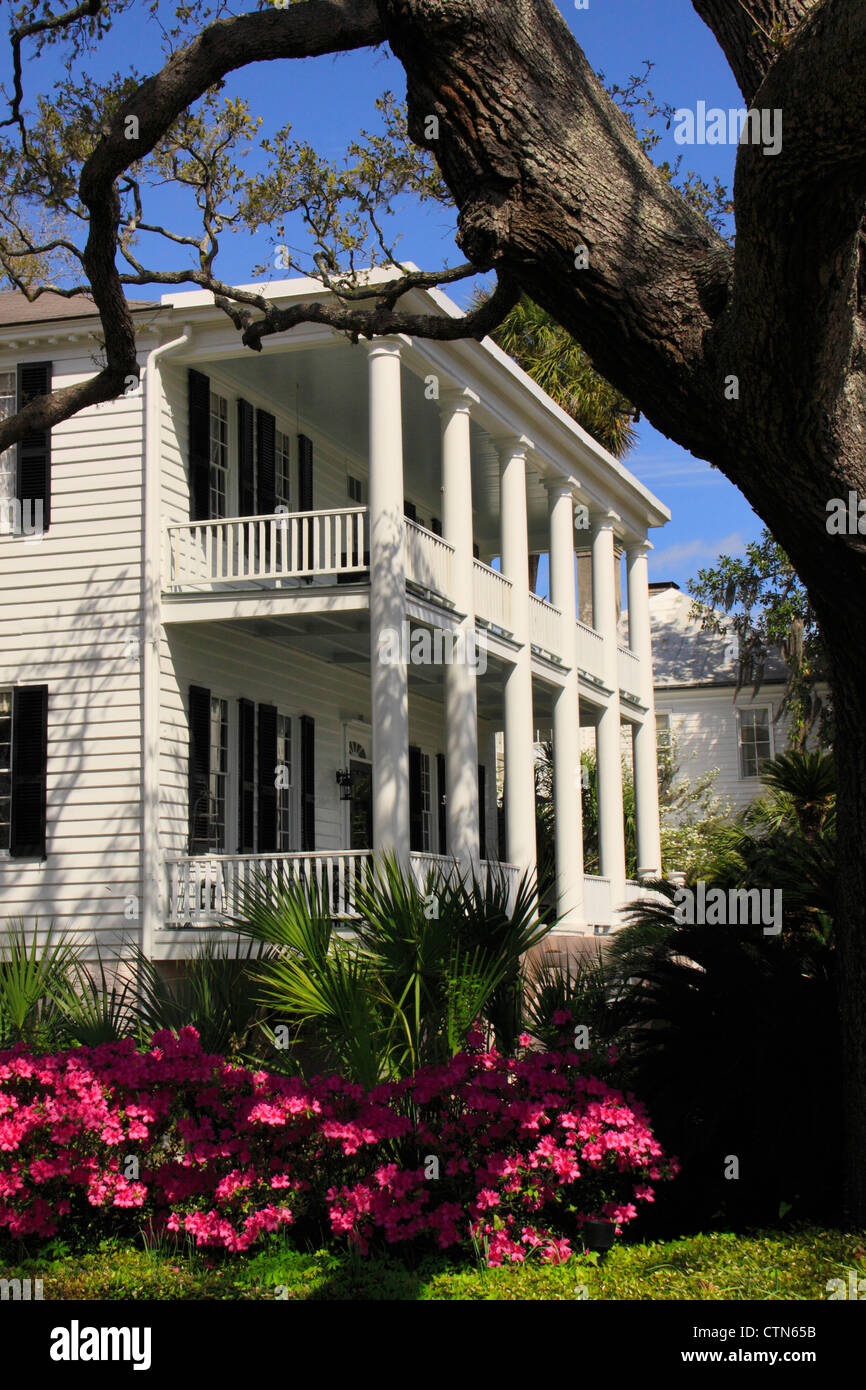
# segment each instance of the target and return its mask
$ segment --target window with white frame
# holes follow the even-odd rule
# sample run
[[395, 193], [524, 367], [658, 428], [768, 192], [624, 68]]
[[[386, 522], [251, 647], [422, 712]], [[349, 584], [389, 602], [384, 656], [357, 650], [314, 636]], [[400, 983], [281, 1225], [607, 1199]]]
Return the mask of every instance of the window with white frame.
[[291, 852], [296, 848], [295, 839], [295, 823], [293, 798], [294, 784], [292, 757], [292, 721], [290, 716], [279, 713], [277, 717], [277, 764], [282, 773], [279, 782], [277, 794], [277, 849], [281, 852]]
[[0, 689], [0, 851], [7, 851], [10, 847], [11, 812], [11, 759], [12, 737], [12, 689]]
[[[14, 502], [17, 492], [17, 462], [15, 445], [0, 453], [0, 530], [2, 534], [4, 520], [8, 520], [8, 504]], [[17, 406], [17, 377], [15, 371], [0, 372], [0, 420], [5, 420], [15, 413]]]
[[670, 713], [656, 713], [656, 738], [658, 753], [670, 754], [672, 747], [672, 741], [671, 718]]
[[211, 696], [209, 804], [210, 840], [213, 851], [224, 852], [226, 847], [226, 805], [228, 778], [228, 700]]
[[290, 435], [276, 429], [275, 440], [276, 503], [278, 508], [282, 506], [291, 512], [291, 454]]
[[758, 777], [762, 763], [772, 757], [772, 742], [769, 710], [765, 707], [738, 710], [740, 773], [742, 779]]
[[211, 518], [223, 518], [227, 516], [228, 494], [228, 400], [212, 391], [210, 398], [210, 512]]

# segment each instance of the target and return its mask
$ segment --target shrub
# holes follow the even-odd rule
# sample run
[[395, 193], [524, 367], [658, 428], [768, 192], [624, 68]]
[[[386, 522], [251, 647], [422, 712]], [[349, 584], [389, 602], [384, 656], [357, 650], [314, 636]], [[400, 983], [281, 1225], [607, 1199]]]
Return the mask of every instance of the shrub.
[[521, 1260], [535, 1249], [545, 1261], [565, 1259], [585, 1220], [603, 1218], [622, 1226], [636, 1217], [638, 1204], [653, 1201], [653, 1183], [672, 1174], [676, 1165], [665, 1160], [640, 1105], [583, 1070], [587, 1056], [562, 1045], [547, 1052], [525, 1051], [513, 1059], [480, 1050], [480, 1035], [451, 1060], [367, 1092], [338, 1076], [302, 1080], [247, 1070], [203, 1051], [194, 1029], [157, 1033], [145, 1053], [125, 1041], [35, 1058], [21, 1047], [0, 1055], [0, 1228], [13, 1238], [72, 1234], [97, 1213], [102, 1235], [146, 1225], [152, 1231], [192, 1236], [197, 1244], [241, 1253], [278, 1227], [321, 1227], [348, 1237], [362, 1252], [374, 1241], [433, 1245], [442, 1249], [482, 1245], [490, 1265]]

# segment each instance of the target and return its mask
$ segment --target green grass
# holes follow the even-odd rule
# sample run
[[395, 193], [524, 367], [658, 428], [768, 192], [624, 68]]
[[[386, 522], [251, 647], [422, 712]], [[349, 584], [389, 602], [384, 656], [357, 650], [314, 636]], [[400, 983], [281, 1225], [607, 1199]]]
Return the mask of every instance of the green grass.
[[0, 1278], [42, 1278], [45, 1299], [259, 1300], [280, 1298], [296, 1300], [462, 1300], [503, 1301], [596, 1299], [601, 1300], [824, 1300], [828, 1278], [846, 1277], [849, 1269], [866, 1276], [866, 1237], [804, 1227], [789, 1231], [740, 1235], [717, 1233], [664, 1242], [617, 1246], [600, 1266], [580, 1257], [558, 1267], [535, 1264], [490, 1270], [430, 1256], [412, 1265], [385, 1254], [365, 1258], [331, 1250], [303, 1253], [276, 1238], [256, 1256], [232, 1259], [212, 1259], [191, 1247], [142, 1249], [118, 1242], [104, 1242], [97, 1248], [76, 1254], [57, 1244], [13, 1261], [0, 1257]]

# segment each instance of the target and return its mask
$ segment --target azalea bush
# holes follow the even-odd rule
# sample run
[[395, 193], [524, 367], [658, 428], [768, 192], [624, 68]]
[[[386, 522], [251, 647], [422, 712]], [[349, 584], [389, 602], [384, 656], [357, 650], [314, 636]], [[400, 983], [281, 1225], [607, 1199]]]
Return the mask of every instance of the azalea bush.
[[238, 1253], [280, 1228], [346, 1238], [363, 1253], [374, 1243], [483, 1251], [489, 1265], [524, 1260], [533, 1250], [546, 1262], [566, 1259], [586, 1220], [607, 1219], [622, 1227], [654, 1196], [654, 1184], [673, 1175], [677, 1164], [665, 1158], [640, 1104], [587, 1069], [587, 1055], [568, 1046], [575, 1025], [563, 1010], [559, 1046], [534, 1051], [526, 1034], [514, 1058], [483, 1049], [480, 1033], [449, 1060], [369, 1091], [336, 1075], [303, 1080], [247, 1069], [204, 1051], [194, 1029], [157, 1033], [145, 1052], [128, 1040], [37, 1057], [22, 1046], [0, 1054], [0, 1231], [14, 1239], [73, 1235], [94, 1223], [102, 1234], [140, 1229]]

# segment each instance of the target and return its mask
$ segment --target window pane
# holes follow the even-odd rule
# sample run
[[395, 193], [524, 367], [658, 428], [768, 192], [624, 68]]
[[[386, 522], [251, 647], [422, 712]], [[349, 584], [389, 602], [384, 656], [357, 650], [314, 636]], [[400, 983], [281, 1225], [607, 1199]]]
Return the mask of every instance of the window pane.
[[276, 503], [291, 510], [291, 463], [290, 440], [288, 435], [278, 430], [276, 434]]
[[215, 851], [224, 852], [226, 845], [225, 835], [226, 819], [226, 791], [228, 764], [228, 714], [227, 701], [212, 696], [211, 705], [211, 763], [210, 784], [211, 848]]
[[278, 850], [285, 853], [295, 849], [294, 834], [295, 818], [294, 818], [292, 760], [292, 734], [291, 717], [278, 713], [277, 722], [277, 761], [280, 774], [277, 796], [278, 834], [277, 844]]
[[10, 845], [11, 779], [11, 733], [12, 693], [10, 689], [0, 690], [0, 850], [8, 850]]
[[[9, 534], [13, 527], [13, 519], [8, 504], [15, 501], [17, 489], [16, 446], [10, 446], [0, 456], [0, 516], [0, 534]], [[1, 372], [0, 377], [0, 421], [14, 414], [17, 406], [17, 381], [15, 372]]]
[[228, 451], [228, 403], [226, 399], [212, 392], [210, 414], [210, 498], [211, 516], [217, 518], [225, 517], [227, 513]]

